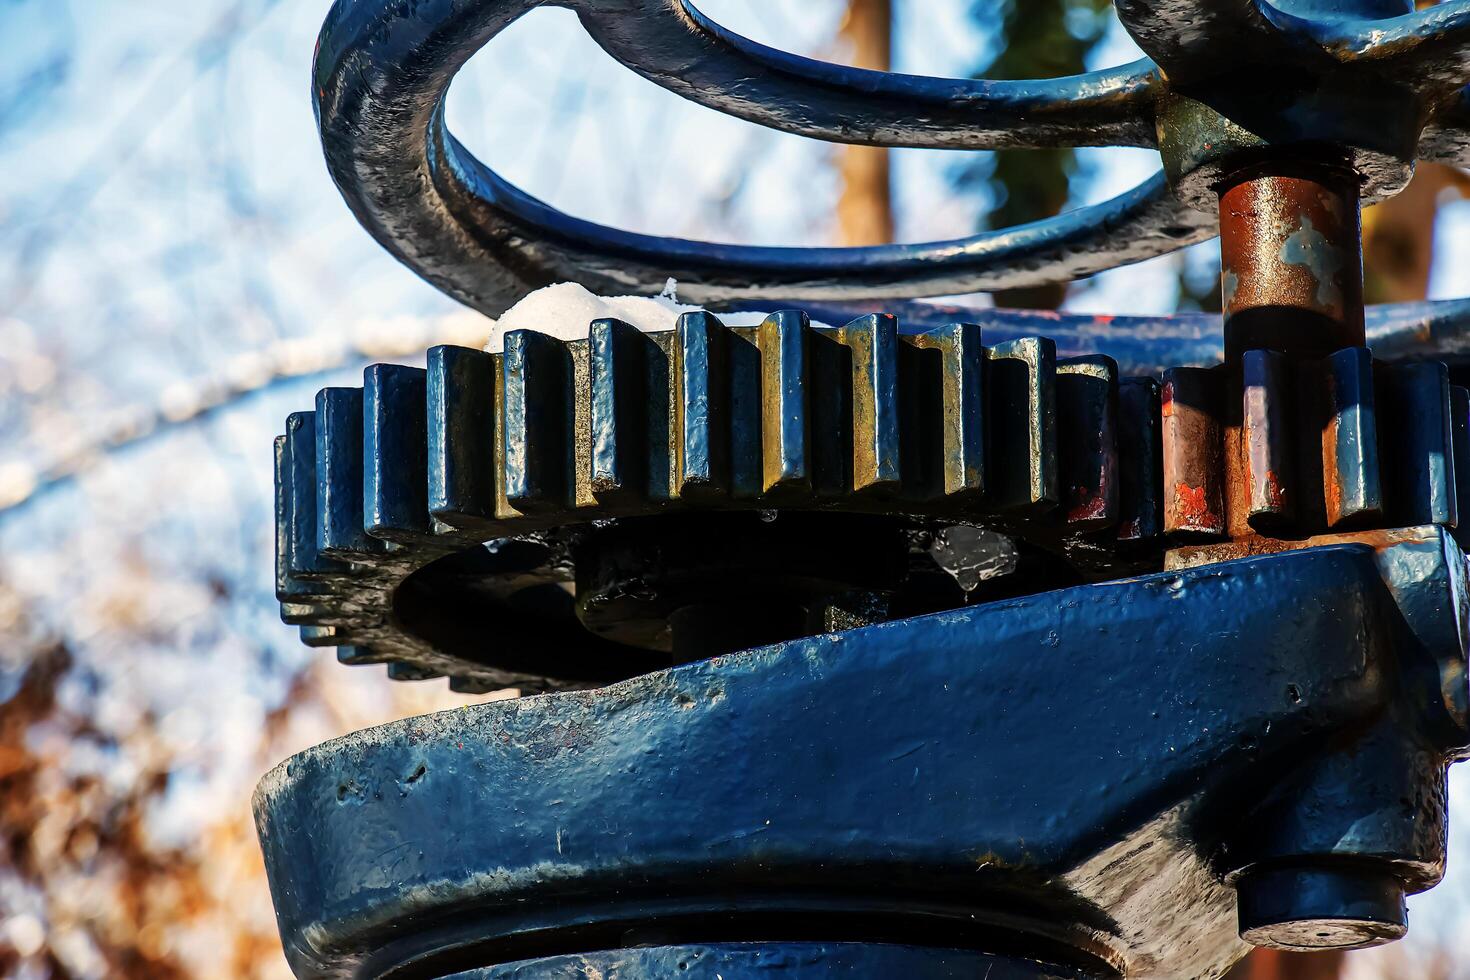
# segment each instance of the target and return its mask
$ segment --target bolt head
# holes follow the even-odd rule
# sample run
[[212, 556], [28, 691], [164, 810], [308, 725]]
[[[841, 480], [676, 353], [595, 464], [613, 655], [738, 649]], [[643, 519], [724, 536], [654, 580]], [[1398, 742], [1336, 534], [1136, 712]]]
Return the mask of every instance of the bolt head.
[[1240, 937], [1255, 946], [1292, 951], [1361, 949], [1396, 941], [1407, 933], [1407, 915], [1403, 882], [1390, 873], [1361, 869], [1309, 868], [1280, 868], [1246, 873], [1237, 884]]

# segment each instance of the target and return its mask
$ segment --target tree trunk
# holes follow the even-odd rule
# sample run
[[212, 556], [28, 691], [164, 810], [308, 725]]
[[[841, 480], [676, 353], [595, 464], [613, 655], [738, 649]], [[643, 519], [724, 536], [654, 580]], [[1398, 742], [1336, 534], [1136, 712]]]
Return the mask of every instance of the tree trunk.
[[[885, 147], [845, 146], [840, 151], [840, 169], [842, 189], [837, 208], [839, 241], [844, 245], [867, 245], [887, 243], [893, 241], [894, 227], [891, 192], [889, 154]], [[850, 0], [839, 34], [840, 39], [850, 51], [850, 63], [856, 67], [887, 71], [891, 64], [892, 32], [892, 0]]]
[[1405, 302], [1426, 299], [1431, 269], [1436, 213], [1441, 195], [1448, 189], [1463, 195], [1469, 182], [1462, 172], [1445, 165], [1421, 162], [1414, 178], [1406, 189], [1394, 198], [1365, 210], [1363, 217], [1365, 280], [1365, 299], [1371, 303]]

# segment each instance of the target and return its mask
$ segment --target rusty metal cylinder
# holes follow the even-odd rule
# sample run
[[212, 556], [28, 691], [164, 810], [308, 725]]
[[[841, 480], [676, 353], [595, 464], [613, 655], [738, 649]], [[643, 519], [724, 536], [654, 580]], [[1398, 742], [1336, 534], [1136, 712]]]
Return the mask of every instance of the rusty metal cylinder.
[[1241, 172], [1220, 190], [1222, 282], [1226, 358], [1235, 364], [1246, 350], [1266, 348], [1301, 355], [1324, 355], [1343, 348], [1365, 345], [1359, 178], [1352, 170], [1331, 166], [1304, 165]]

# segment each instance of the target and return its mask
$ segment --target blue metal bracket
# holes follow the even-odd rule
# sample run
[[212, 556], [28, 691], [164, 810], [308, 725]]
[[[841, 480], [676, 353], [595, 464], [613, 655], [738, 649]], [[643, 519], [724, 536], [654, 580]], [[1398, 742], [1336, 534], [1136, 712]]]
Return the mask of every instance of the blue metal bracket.
[[[287, 953], [300, 977], [445, 975], [455, 969], [551, 956], [547, 964], [488, 976], [558, 977], [555, 957], [624, 945], [621, 936], [652, 928], [658, 945], [768, 941], [773, 918], [817, 943], [931, 942], [935, 923], [981, 948], [998, 931], [1022, 945], [1016, 955], [1104, 976], [1201, 976], [1238, 955], [1236, 892], [1249, 929], [1310, 920], [1338, 946], [1402, 933], [1402, 894], [1432, 886], [1444, 872], [1444, 767], [1468, 743], [1464, 703], [1466, 599], [1463, 554], [1440, 529], [1427, 529], [1071, 589], [767, 647], [640, 677], [602, 690], [493, 703], [399, 722], [297, 755], [263, 780], [255, 805]], [[1325, 875], [1317, 891], [1279, 888], [1281, 874]], [[1377, 903], [1342, 906], [1354, 888], [1379, 894]]]

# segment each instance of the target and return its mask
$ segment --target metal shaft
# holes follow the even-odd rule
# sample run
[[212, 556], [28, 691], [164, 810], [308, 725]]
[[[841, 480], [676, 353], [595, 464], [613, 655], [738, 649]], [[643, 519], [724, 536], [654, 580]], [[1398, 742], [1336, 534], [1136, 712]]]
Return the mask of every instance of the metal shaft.
[[1352, 171], [1335, 166], [1288, 166], [1244, 171], [1220, 192], [1220, 210], [1223, 304], [1227, 361], [1235, 364], [1246, 350], [1266, 348], [1293, 354], [1318, 355], [1365, 344], [1359, 179]]

